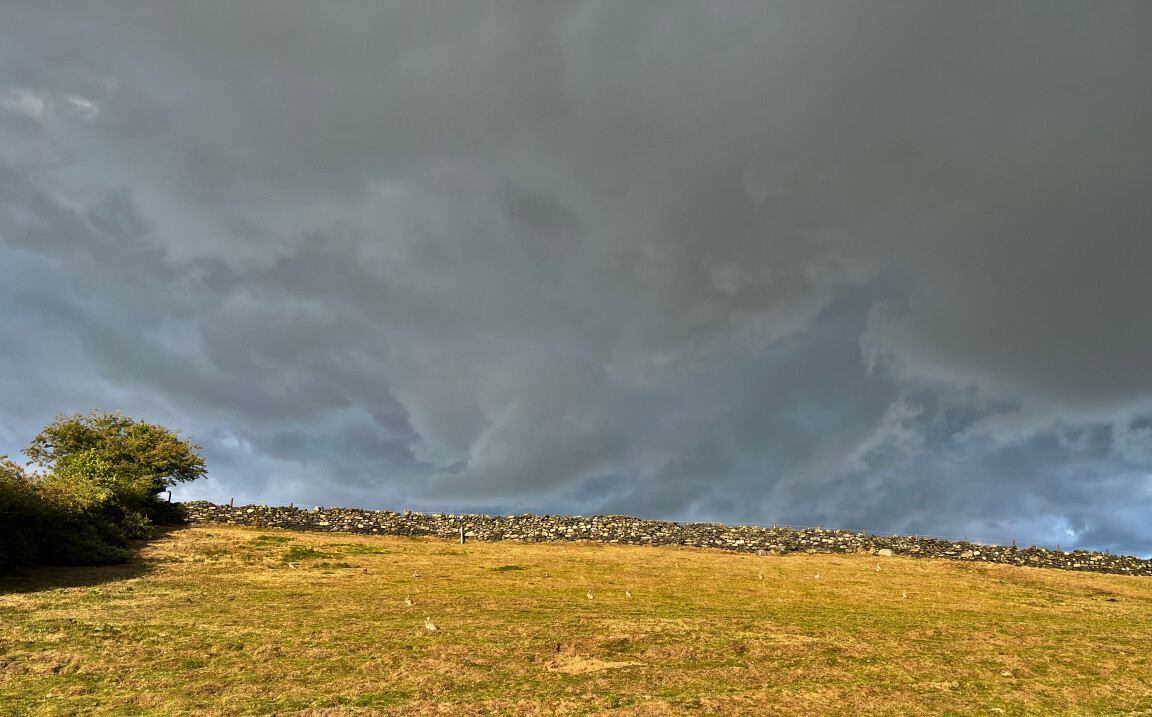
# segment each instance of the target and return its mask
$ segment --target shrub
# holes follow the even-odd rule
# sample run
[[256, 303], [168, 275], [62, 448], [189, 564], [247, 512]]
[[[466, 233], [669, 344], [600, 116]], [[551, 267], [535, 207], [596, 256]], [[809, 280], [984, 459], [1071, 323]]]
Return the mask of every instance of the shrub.
[[25, 564], [85, 565], [125, 562], [129, 554], [123, 547], [126, 533], [116, 524], [116, 515], [109, 516], [109, 493], [87, 485], [71, 483], [54, 474], [43, 476], [29, 475], [21, 467], [4, 457], [0, 457], [0, 572]]
[[123, 562], [130, 556], [124, 547], [129, 539], [151, 537], [153, 523], [173, 520], [172, 506], [159, 502], [158, 493], [176, 483], [193, 480], [205, 474], [204, 461], [198, 452], [201, 447], [178, 438], [178, 432], [129, 418], [120, 413], [108, 414], [94, 410], [87, 415], [58, 416], [23, 452], [48, 472], [32, 475], [6, 457], [0, 455], [0, 572], [21, 564], [89, 565]]
[[5, 456], [0, 456], [0, 573], [16, 565], [34, 562], [36, 557], [36, 537], [43, 518], [43, 504], [31, 479], [20, 466], [11, 461]]

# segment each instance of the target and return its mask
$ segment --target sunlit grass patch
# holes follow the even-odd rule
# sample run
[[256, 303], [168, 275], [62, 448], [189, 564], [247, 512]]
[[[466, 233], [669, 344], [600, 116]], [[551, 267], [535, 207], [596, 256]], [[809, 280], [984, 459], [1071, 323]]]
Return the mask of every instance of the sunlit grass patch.
[[309, 567], [313, 569], [326, 569], [349, 568], [353, 568], [354, 566], [346, 562], [331, 563], [327, 562], [323, 562], [321, 563], [313, 564]]
[[298, 562], [306, 560], [329, 558], [334, 557], [335, 553], [323, 552], [308, 546], [294, 545], [282, 555], [281, 562], [285, 563]]
[[260, 546], [276, 545], [295, 541], [297, 538], [283, 535], [259, 535], [251, 542], [255, 545]]
[[[348, 714], [682, 714], [1000, 714], [1127, 714], [1151, 704], [1152, 579], [898, 558], [881, 559], [854, 555], [757, 556], [716, 551], [577, 543], [478, 543], [455, 547], [443, 540], [302, 533], [292, 537], [252, 529], [209, 526], [167, 532], [139, 550], [128, 566], [37, 570], [0, 581], [0, 714]], [[441, 628], [433, 633], [424, 627], [428, 616]]]
[[326, 547], [345, 555], [370, 555], [387, 554], [395, 552], [378, 546], [359, 543], [332, 543]]

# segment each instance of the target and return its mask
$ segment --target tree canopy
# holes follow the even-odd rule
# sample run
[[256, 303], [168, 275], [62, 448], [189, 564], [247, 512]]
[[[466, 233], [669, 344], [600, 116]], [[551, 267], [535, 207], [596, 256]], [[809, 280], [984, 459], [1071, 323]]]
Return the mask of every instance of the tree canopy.
[[206, 475], [205, 461], [199, 452], [203, 447], [179, 438], [179, 431], [133, 419], [120, 413], [105, 413], [94, 409], [88, 414], [60, 415], [42, 431], [23, 452], [35, 463], [65, 478], [105, 480], [110, 488], [119, 493], [141, 497], [154, 496], [176, 483], [189, 482]]

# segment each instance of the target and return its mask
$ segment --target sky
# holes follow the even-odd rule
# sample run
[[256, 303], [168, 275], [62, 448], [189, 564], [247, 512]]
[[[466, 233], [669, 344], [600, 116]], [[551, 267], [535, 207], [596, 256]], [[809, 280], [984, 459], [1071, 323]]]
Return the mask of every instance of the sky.
[[659, 519], [862, 529], [1152, 553], [1152, 32], [1152, 3], [1136, 2], [807, 3], [643, 0], [350, 2], [49, 3], [0, 0], [0, 452], [14, 456], [55, 416], [97, 408], [172, 427], [203, 447], [209, 478], [176, 488], [175, 499], [484, 513], [623, 514]]

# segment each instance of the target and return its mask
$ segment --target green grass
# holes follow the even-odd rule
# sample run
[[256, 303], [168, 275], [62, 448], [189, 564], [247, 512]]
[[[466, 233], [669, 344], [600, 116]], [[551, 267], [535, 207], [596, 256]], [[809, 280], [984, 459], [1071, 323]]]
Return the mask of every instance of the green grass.
[[325, 547], [346, 555], [372, 555], [387, 554], [393, 552], [379, 546], [356, 543], [333, 543]]
[[[953, 562], [847, 555], [765, 557], [717, 551], [575, 543], [478, 543], [452, 550], [446, 540], [304, 533], [295, 538], [251, 529], [214, 526], [169, 531], [138, 549], [129, 565], [92, 568], [40, 568], [0, 580], [0, 714], [280, 715], [427, 714], [904, 714], [1152, 714], [1152, 579]], [[442, 628], [434, 634], [423, 627], [428, 615]]]
[[278, 545], [295, 541], [297, 538], [281, 535], [259, 535], [251, 542], [255, 545], [259, 546]]
[[323, 552], [308, 546], [295, 545], [285, 552], [281, 559], [282, 563], [292, 563], [307, 560], [329, 558], [334, 557], [335, 553]]

